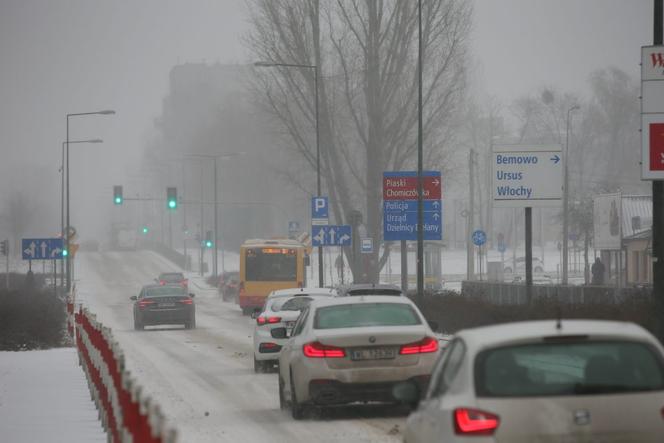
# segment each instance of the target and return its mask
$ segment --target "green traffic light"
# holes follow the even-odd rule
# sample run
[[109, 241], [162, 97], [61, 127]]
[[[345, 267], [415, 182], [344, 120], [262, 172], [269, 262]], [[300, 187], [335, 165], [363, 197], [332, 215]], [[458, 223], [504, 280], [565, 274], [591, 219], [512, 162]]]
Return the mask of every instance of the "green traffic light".
[[177, 202], [174, 200], [169, 200], [168, 205], [170, 209], [175, 209], [177, 205]]
[[116, 196], [114, 201], [116, 205], [122, 204], [122, 197]]
[[211, 248], [212, 246], [212, 241], [206, 241], [206, 246], [207, 248]]
[[63, 258], [64, 257], [68, 256], [68, 251], [65, 249], [63, 249], [62, 254]]
[[142, 230], [143, 234], [147, 234], [149, 232], [149, 228], [146, 226], [142, 228]]

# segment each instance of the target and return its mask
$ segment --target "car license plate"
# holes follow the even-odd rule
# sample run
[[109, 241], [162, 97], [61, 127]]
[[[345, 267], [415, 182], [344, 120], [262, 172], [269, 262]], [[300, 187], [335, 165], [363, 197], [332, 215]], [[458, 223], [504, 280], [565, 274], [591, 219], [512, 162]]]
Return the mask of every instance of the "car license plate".
[[175, 305], [175, 303], [159, 303], [158, 307], [163, 308], [174, 307]]
[[396, 356], [396, 348], [378, 347], [376, 348], [371, 348], [355, 349], [351, 351], [351, 360], [367, 360], [390, 359], [394, 359]]

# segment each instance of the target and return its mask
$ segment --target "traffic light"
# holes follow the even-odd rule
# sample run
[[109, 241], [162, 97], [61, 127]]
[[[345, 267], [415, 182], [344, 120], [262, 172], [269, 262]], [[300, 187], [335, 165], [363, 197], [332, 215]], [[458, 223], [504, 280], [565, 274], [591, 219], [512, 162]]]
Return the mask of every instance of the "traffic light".
[[177, 208], [177, 188], [175, 187], [167, 187], [167, 208], [173, 210]]
[[212, 248], [213, 246], [213, 232], [210, 230], [209, 229], [206, 233], [205, 246], [207, 248]]
[[123, 187], [119, 185], [115, 185], [113, 188], [114, 194], [114, 204], [117, 205], [121, 205], [123, 202]]
[[68, 255], [68, 251], [65, 247], [62, 252], [62, 256], [65, 257], [69, 256]]
[[0, 242], [0, 252], [3, 256], [7, 256], [8, 254], [8, 240], [2, 240], [4, 241]]
[[142, 233], [144, 234], [148, 234], [149, 230], [148, 226], [143, 226], [142, 229]]

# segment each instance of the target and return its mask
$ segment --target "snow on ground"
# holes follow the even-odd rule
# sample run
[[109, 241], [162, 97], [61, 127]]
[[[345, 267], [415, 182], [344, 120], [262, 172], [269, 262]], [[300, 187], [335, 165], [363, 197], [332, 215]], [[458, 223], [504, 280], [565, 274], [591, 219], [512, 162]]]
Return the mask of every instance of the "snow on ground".
[[106, 442], [106, 435], [103, 430], [82, 369], [79, 365], [76, 348], [58, 348], [49, 350], [17, 352], [0, 352], [0, 440], [13, 443], [53, 442], [80, 443]]

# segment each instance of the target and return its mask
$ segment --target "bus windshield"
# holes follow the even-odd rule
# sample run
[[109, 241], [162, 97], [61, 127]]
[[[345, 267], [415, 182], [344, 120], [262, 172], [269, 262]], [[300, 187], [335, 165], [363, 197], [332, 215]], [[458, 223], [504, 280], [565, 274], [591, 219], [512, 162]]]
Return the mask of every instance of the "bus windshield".
[[297, 257], [295, 249], [283, 248], [254, 248], [246, 250], [246, 281], [295, 281], [297, 277]]

